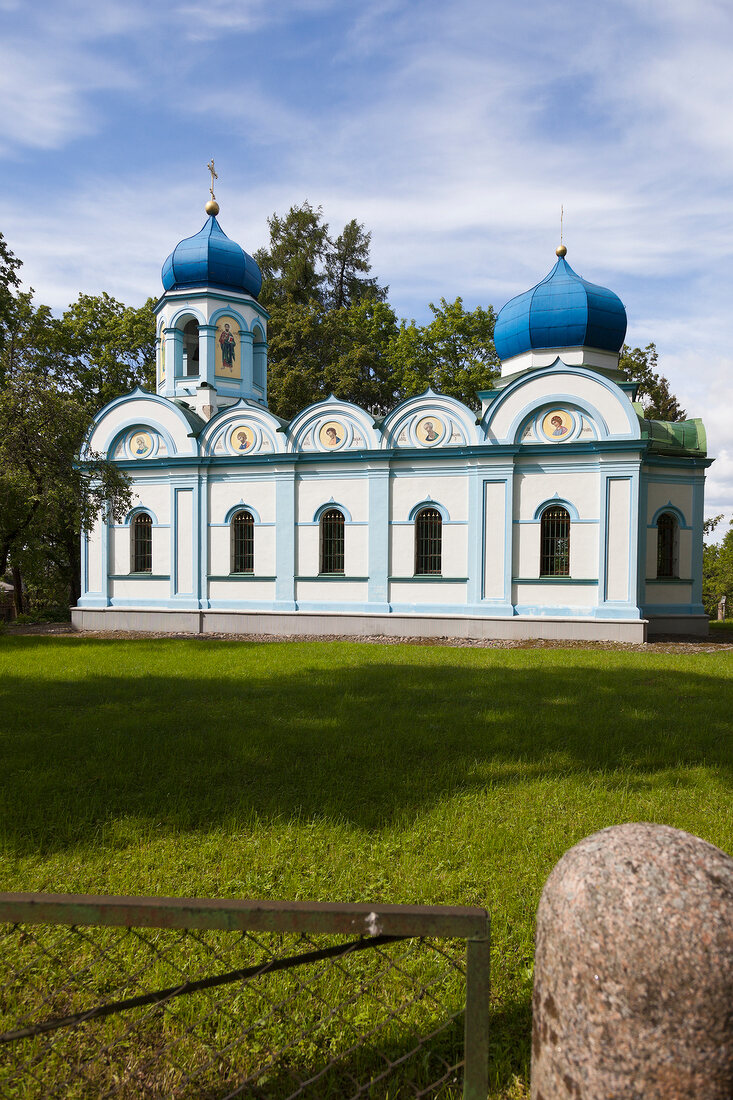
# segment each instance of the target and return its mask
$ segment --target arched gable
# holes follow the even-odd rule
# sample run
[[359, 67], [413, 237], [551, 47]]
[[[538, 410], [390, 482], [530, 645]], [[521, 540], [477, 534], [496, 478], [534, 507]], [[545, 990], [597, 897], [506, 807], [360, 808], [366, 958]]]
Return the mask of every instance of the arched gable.
[[91, 452], [110, 455], [126, 430], [149, 428], [165, 441], [169, 456], [180, 454], [196, 455], [198, 451], [196, 437], [205, 424], [191, 411], [185, 411], [174, 402], [138, 388], [112, 401], [96, 415], [89, 433], [80, 453], [81, 459]]
[[[255, 402], [244, 399], [235, 404], [225, 407], [207, 424], [200, 437], [201, 454], [208, 456], [229, 456], [238, 458], [257, 453], [283, 453], [286, 448], [282, 422], [265, 408]], [[243, 439], [238, 442], [237, 432], [243, 432]]]
[[530, 419], [545, 408], [549, 411], [555, 406], [583, 412], [591, 419], [599, 438], [640, 439], [639, 422], [628, 396], [610, 379], [587, 368], [570, 367], [558, 358], [552, 366], [530, 371], [510, 383], [491, 402], [484, 414], [482, 421], [483, 434], [487, 441], [503, 443], [519, 442], [524, 428]]
[[350, 450], [370, 450], [379, 447], [378, 438], [373, 419], [365, 410], [354, 404], [342, 401], [332, 395], [327, 399], [310, 406], [297, 415], [287, 427], [287, 448], [290, 453], [307, 452], [340, 453]]
[[390, 449], [405, 447], [416, 447], [429, 449], [453, 446], [466, 446], [478, 442], [475, 414], [459, 400], [428, 390], [423, 394], [403, 401], [383, 420], [381, 427], [383, 448]]

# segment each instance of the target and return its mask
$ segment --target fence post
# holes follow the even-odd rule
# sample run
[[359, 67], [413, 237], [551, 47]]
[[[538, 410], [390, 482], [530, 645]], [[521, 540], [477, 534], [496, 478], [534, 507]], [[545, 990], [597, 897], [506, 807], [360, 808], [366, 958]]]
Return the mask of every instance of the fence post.
[[466, 953], [466, 1001], [464, 1031], [464, 1042], [465, 1060], [463, 1100], [486, 1100], [488, 1089], [489, 1049], [490, 954], [490, 924], [488, 916], [486, 938], [467, 940]]

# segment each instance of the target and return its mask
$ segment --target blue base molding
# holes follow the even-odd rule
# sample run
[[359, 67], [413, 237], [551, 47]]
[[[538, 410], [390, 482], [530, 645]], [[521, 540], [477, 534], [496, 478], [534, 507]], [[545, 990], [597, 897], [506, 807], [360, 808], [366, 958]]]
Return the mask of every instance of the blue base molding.
[[696, 603], [683, 603], [679, 604], [644, 604], [642, 610], [645, 618], [656, 617], [673, 616], [677, 617], [686, 615], [696, 617], [707, 614], [703, 605]]

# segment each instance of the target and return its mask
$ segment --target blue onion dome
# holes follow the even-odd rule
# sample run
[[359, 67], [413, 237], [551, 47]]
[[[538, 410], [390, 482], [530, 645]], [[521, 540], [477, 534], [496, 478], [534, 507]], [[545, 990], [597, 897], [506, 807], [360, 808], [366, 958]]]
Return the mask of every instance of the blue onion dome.
[[240, 245], [228, 238], [221, 228], [215, 216], [211, 214], [202, 228], [197, 234], [181, 241], [165, 261], [162, 270], [162, 281], [166, 291], [206, 286], [247, 293], [256, 298], [262, 286], [262, 277], [257, 263]]
[[627, 327], [627, 316], [623, 304], [616, 294], [608, 289], [589, 282], [577, 275], [565, 259], [566, 247], [557, 248], [558, 260], [549, 274], [536, 286], [512, 299], [500, 310], [495, 324], [494, 339], [497, 355], [503, 361], [525, 352], [556, 348], [585, 347], [618, 353], [622, 347]]

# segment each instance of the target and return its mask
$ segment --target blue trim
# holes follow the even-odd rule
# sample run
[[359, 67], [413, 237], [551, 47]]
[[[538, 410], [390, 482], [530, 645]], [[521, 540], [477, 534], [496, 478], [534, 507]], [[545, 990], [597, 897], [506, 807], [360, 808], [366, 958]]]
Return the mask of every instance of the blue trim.
[[155, 513], [148, 507], [141, 504], [132, 508], [121, 525], [111, 524], [109, 526], [114, 529], [122, 529], [130, 527], [133, 519], [139, 514], [145, 513], [151, 516], [153, 527], [168, 527], [168, 524], [159, 524]]
[[512, 588], [514, 535], [512, 520], [514, 505], [514, 487], [515, 481], [514, 470], [506, 479], [505, 508], [505, 515], [504, 519], [505, 529], [504, 583], [504, 602], [512, 605]]
[[[615, 397], [626, 416], [630, 431], [629, 440], [642, 442], [646, 448], [646, 441], [641, 439], [639, 423], [628, 396], [611, 380], [590, 368], [567, 365], [558, 357], [553, 364], [521, 373], [500, 391], [499, 396], [487, 407], [480, 421], [486, 436], [501, 406], [514, 392], [535, 379], [567, 372], [578, 377], [586, 378], [606, 389]], [[597, 430], [603, 425], [605, 436], [598, 440], [561, 445], [564, 451], [573, 446], [589, 447], [603, 445], [611, 441], [605, 420], [593, 405], [573, 394], [554, 394], [537, 397], [534, 403], [524, 407], [513, 421], [506, 439], [514, 439], [520, 422], [531, 411], [537, 412], [544, 404], [565, 402], [586, 412], [596, 423]], [[613, 442], [619, 442], [627, 437], [614, 435]], [[534, 448], [539, 444], [526, 444], [527, 449]], [[558, 449], [558, 444], [550, 444], [554, 448]]]
[[692, 510], [692, 523], [691, 572], [694, 579], [692, 598], [698, 605], [702, 606], [703, 590], [703, 535], [704, 513], [704, 477], [696, 477], [693, 487]]
[[568, 511], [571, 521], [578, 521], [579, 517], [576, 507], [566, 499], [562, 498], [556, 493], [554, 497], [547, 499], [536, 508], [533, 517], [535, 521], [541, 520], [542, 513], [549, 507], [562, 507]]
[[289, 610], [295, 608], [295, 518], [296, 514], [295, 501], [295, 478], [294, 473], [276, 475], [275, 483], [276, 501], [276, 521], [278, 533], [275, 543], [275, 558], [277, 579], [276, 584], [276, 605]]
[[389, 583], [422, 583], [426, 582], [431, 583], [459, 583], [468, 584], [469, 577], [457, 577], [440, 574], [414, 574], [407, 576], [388, 576]]
[[206, 580], [219, 582], [226, 581], [238, 582], [243, 581], [259, 581], [264, 583], [276, 581], [276, 575], [262, 575], [254, 573], [230, 573], [222, 575], [209, 574]]
[[120, 574], [110, 574], [108, 579], [113, 581], [142, 580], [150, 580], [155, 581], [170, 580], [170, 574], [158, 574], [143, 572], [131, 572]]
[[694, 616], [707, 615], [702, 604], [690, 602], [686, 604], [682, 603], [678, 604], [644, 604], [642, 609], [644, 617], [648, 617], [652, 616], [657, 617], [684, 615]]
[[[408, 523], [414, 523], [419, 512], [425, 509], [432, 509], [437, 510], [440, 514], [443, 522], [450, 523], [450, 516], [446, 507], [442, 504], [433, 500], [429, 497], [413, 506], [408, 516]], [[401, 521], [391, 521], [394, 523]]]
[[366, 584], [369, 579], [367, 576], [354, 576], [341, 573], [323, 573], [315, 575], [295, 575], [295, 582], [327, 582], [350, 583], [359, 583]]
[[515, 615], [535, 619], [546, 619], [563, 618], [586, 619], [591, 620], [596, 618], [596, 607], [592, 605], [582, 605], [561, 607], [516, 603], [515, 608]]
[[[541, 522], [541, 515], [536, 519], [515, 519], [512, 521], [514, 525], [536, 525]], [[577, 525], [588, 524], [597, 525], [601, 522], [598, 518], [592, 519], [576, 519], [571, 516], [572, 522]], [[566, 507], [567, 507], [567, 502], [560, 502]]]
[[[262, 526], [260, 516], [257, 510], [252, 506], [240, 499], [239, 503], [232, 506], [226, 514], [224, 522], [219, 524], [210, 524], [211, 527], [222, 527], [230, 525], [233, 517], [236, 513], [246, 510], [251, 514], [256, 525]], [[267, 524], [266, 526], [273, 526], [273, 524]]]
[[195, 320], [199, 326], [207, 325], [206, 315], [196, 307], [191, 307], [187, 302], [186, 305], [182, 305], [176, 312], [171, 314], [165, 327], [175, 329], [181, 331], [186, 326], [179, 323], [186, 318]]
[[227, 293], [211, 284], [203, 288], [182, 288], [178, 290], [166, 291], [156, 302], [153, 307], [153, 311], [156, 316], [165, 305], [179, 301], [191, 299], [208, 299], [230, 303], [237, 303], [237, 309], [247, 305], [268, 321], [271, 315], [258, 301], [247, 292], [230, 288]]
[[427, 615], [434, 614], [446, 616], [457, 616], [466, 617], [469, 613], [467, 604], [447, 604], [437, 603], [429, 604], [397, 603], [391, 603], [391, 609], [392, 613], [399, 614], [406, 614]]
[[516, 585], [522, 584], [525, 585], [573, 585], [598, 586], [600, 581], [596, 578], [577, 578], [565, 576], [540, 576], [535, 578], [519, 577], [512, 578], [512, 583]]
[[468, 470], [468, 501], [469, 513], [467, 539], [468, 539], [467, 570], [468, 575], [467, 600], [474, 605], [481, 599], [481, 583], [483, 572], [482, 565], [485, 556], [484, 543], [484, 535], [485, 525], [483, 521], [482, 480], [480, 479], [478, 466], [474, 466]]
[[388, 611], [388, 577], [390, 546], [389, 524], [390, 472], [388, 464], [378, 469], [368, 471], [368, 505], [369, 511], [368, 552], [368, 599], [370, 606], [382, 611]]
[[[346, 523], [352, 524], [352, 518], [348, 509], [343, 505], [331, 498], [331, 500], [320, 506], [316, 511], [310, 525], [319, 525], [322, 514], [332, 509], [337, 509], [342, 512]], [[359, 525], [367, 525], [367, 521], [363, 521]], [[297, 526], [308, 525], [306, 521], [305, 525], [298, 522]]]
[[681, 510], [670, 502], [659, 508], [658, 508], [648, 526], [654, 528], [658, 526], [658, 520], [661, 515], [665, 513], [670, 513], [674, 515], [677, 520], [679, 528], [683, 530], [690, 530], [692, 526], [688, 526], [684, 515]]

